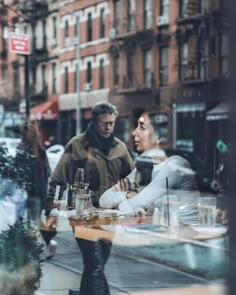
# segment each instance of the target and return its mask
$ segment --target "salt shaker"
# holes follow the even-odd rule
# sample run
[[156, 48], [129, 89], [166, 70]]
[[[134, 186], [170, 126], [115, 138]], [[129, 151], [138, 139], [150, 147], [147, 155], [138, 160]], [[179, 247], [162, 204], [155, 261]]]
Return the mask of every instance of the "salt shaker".
[[160, 224], [160, 212], [159, 208], [155, 207], [154, 209], [152, 223], [155, 224]]

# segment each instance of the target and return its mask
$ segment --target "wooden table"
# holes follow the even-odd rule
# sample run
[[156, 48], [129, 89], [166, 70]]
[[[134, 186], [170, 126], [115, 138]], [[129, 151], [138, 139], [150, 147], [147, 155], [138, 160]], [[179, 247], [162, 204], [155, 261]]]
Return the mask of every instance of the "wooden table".
[[[175, 243], [188, 240], [192, 242], [208, 240], [209, 239], [219, 238], [221, 235], [217, 233], [208, 233], [200, 232], [188, 226], [183, 226], [178, 231], [175, 229], [167, 231], [165, 228], [163, 232], [159, 232], [158, 225], [152, 225], [152, 216], [149, 215], [136, 217], [133, 215], [103, 214], [107, 211], [100, 210], [100, 213], [94, 214], [90, 219], [79, 219], [71, 217], [67, 218], [66, 216], [62, 217], [48, 217], [46, 221], [41, 225], [41, 229], [48, 231], [57, 231], [74, 229], [74, 237], [95, 241], [101, 239], [106, 239], [111, 241], [115, 244], [122, 245], [147, 245], [169, 243]], [[147, 225], [147, 228], [143, 228], [143, 225]]]
[[[132, 291], [132, 295], [201, 295], [226, 295], [227, 293], [227, 289], [225, 286], [221, 285], [211, 285], [207, 286], [196, 286], [183, 288], [179, 288], [160, 290], [149, 291], [144, 291], [138, 292]], [[119, 293], [116, 295], [123, 295], [123, 293]]]

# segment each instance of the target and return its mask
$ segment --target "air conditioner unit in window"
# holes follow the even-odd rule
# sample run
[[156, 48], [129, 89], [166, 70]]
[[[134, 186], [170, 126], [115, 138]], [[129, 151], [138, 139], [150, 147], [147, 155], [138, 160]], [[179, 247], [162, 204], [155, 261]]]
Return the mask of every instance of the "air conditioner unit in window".
[[109, 33], [109, 37], [110, 39], [114, 39], [116, 36], [116, 28], [112, 27], [114, 28], [110, 28]]
[[168, 15], [160, 15], [162, 16], [158, 16], [157, 19], [157, 26], [159, 26], [168, 25], [169, 23], [169, 19]]
[[84, 86], [84, 91], [87, 91], [85, 92], [91, 91], [92, 87], [92, 84], [90, 83], [85, 83]]

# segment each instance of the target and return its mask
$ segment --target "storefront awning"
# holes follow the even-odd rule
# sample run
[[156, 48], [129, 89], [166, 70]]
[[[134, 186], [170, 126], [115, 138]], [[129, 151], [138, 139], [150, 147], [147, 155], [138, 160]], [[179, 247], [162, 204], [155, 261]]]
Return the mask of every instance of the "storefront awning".
[[225, 120], [229, 118], [230, 111], [229, 104], [226, 102], [222, 102], [215, 107], [209, 111], [207, 113], [206, 118], [208, 121]]
[[58, 118], [58, 101], [56, 100], [50, 100], [45, 102], [35, 106], [36, 107], [31, 108], [31, 117], [32, 119], [41, 120], [54, 120]]

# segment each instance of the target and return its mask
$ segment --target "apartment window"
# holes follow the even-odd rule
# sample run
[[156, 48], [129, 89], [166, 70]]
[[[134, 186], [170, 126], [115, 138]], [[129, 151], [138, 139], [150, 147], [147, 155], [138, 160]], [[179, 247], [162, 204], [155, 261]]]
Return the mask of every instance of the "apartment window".
[[143, 68], [144, 74], [143, 72], [144, 80], [144, 86], [147, 88], [151, 88], [152, 84], [152, 77], [151, 68], [152, 64], [151, 57], [151, 50], [145, 50], [143, 53]]
[[87, 39], [88, 43], [90, 41], [92, 41], [92, 13], [90, 13], [92, 12], [88, 13], [87, 30]]
[[135, 4], [136, 0], [128, 0], [127, 5], [127, 9], [128, 9], [127, 13], [128, 21], [128, 31], [134, 31], [135, 29]]
[[7, 49], [8, 39], [8, 28], [6, 24], [3, 24], [2, 27], [2, 49], [5, 50]]
[[43, 94], [46, 94], [47, 92], [47, 85], [46, 80], [47, 82], [46, 71], [46, 65], [42, 65], [42, 86]]
[[105, 9], [103, 9], [105, 8], [101, 9], [100, 14], [100, 38], [104, 38], [105, 36]]
[[57, 17], [55, 16], [53, 16], [52, 21], [52, 28], [53, 26], [52, 31], [53, 45], [56, 45], [57, 43]]
[[76, 18], [75, 29], [75, 33], [76, 43], [79, 36], [80, 37], [79, 35], [78, 37], [78, 23], [80, 20], [79, 16], [80, 15], [76, 14]]
[[152, 26], [152, 0], [145, 0], [144, 3], [144, 28], [147, 29], [151, 28]]
[[89, 62], [87, 64], [86, 82], [89, 83], [93, 82], [92, 81], [92, 64], [93, 63]]
[[104, 59], [101, 59], [99, 63], [99, 87], [100, 89], [104, 88], [105, 72], [104, 63]]
[[179, 77], [181, 81], [183, 81], [185, 80], [187, 76], [188, 58], [188, 42], [186, 41], [180, 45], [179, 56], [179, 67], [180, 65], [179, 72]]
[[188, 0], [180, 0], [180, 17], [183, 18], [188, 16]]
[[57, 90], [57, 70], [56, 63], [53, 63], [52, 66], [52, 93], [55, 94], [56, 94]]
[[7, 64], [3, 63], [5, 64], [2, 64], [2, 80], [6, 82], [8, 78], [8, 69]]
[[220, 73], [223, 77], [224, 76], [228, 75], [229, 71], [229, 35], [226, 33], [225, 33], [221, 35], [220, 42]]
[[168, 48], [166, 47], [162, 47], [164, 48], [160, 48], [160, 66], [160, 85], [163, 86], [167, 85], [168, 83]]
[[199, 73], [200, 79], [204, 80], [208, 78], [208, 59], [209, 45], [207, 41], [202, 47], [201, 45], [200, 52], [200, 56], [199, 69]]
[[68, 93], [69, 91], [69, 73], [67, 65], [65, 68], [64, 77], [64, 93]]
[[169, 14], [169, 0], [161, 0], [160, 5], [160, 15], [163, 16], [168, 16]]
[[64, 46], [67, 47], [69, 46], [69, 23], [67, 19], [65, 22], [65, 27], [64, 31], [65, 29], [64, 34]]
[[17, 18], [13, 18], [12, 22], [13, 24], [13, 32], [18, 33], [19, 33], [19, 26], [18, 19]]
[[117, 33], [119, 33], [120, 27], [119, 29], [120, 23], [120, 17], [119, 19], [121, 6], [120, 4], [120, 0], [116, 0], [114, 4], [114, 26], [116, 30]]
[[28, 28], [27, 23], [24, 23], [23, 26], [23, 30], [24, 34], [27, 34], [28, 32]]
[[127, 53], [127, 71], [128, 85], [125, 86], [132, 87], [134, 78], [134, 56], [129, 53]]
[[43, 28], [43, 48], [46, 48], [47, 47], [47, 43], [46, 28], [46, 20], [43, 20], [42, 24]]
[[118, 53], [115, 57], [114, 55], [113, 64], [113, 69], [114, 81], [114, 85], [117, 86], [119, 85], [119, 70], [120, 62]]

